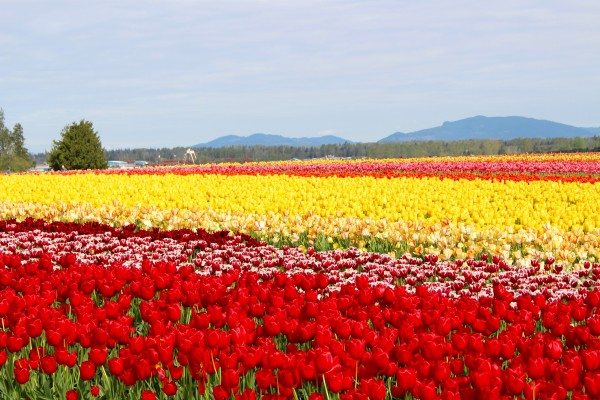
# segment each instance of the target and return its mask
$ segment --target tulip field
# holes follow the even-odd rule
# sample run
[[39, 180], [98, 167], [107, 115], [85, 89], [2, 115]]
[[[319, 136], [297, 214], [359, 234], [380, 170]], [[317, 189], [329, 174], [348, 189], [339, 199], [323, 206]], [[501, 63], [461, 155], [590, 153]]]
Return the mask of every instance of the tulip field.
[[0, 399], [309, 399], [600, 399], [600, 153], [377, 160], [323, 160], [181, 166], [0, 175]]

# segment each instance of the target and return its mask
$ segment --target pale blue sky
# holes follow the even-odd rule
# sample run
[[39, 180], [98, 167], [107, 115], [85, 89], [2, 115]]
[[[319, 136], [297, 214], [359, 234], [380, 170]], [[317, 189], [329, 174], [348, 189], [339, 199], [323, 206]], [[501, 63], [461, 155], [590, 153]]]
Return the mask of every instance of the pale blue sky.
[[0, 0], [0, 102], [8, 123], [21, 122], [31, 151], [47, 149], [67, 123], [84, 118], [93, 121], [106, 148], [177, 146], [204, 142], [226, 134], [276, 133], [291, 136], [339, 135], [355, 141], [375, 141], [396, 131], [411, 131], [474, 115], [522, 115], [582, 126], [600, 126], [600, 1], [511, 0], [507, 1], [319, 1], [315, 0], [281, 1], [254, 0], [226, 1], [46, 1]]

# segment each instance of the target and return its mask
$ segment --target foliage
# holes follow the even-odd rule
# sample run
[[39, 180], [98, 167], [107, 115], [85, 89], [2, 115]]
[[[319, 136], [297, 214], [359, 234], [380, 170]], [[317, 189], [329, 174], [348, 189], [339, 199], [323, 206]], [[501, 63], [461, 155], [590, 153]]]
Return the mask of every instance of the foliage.
[[[504, 141], [500, 140], [423, 141], [384, 143], [351, 143], [323, 145], [318, 147], [266, 146], [207, 148], [194, 148], [199, 163], [214, 162], [272, 161], [279, 160], [320, 158], [328, 156], [356, 158], [400, 158], [442, 156], [515, 154], [532, 153], [598, 151], [600, 147], [600, 136], [581, 138], [517, 139]], [[143, 160], [155, 163], [171, 163], [184, 161], [185, 147], [155, 149], [149, 148], [107, 150], [107, 159], [128, 161]], [[37, 156], [42, 161], [45, 155], [41, 154]]]
[[23, 127], [18, 123], [15, 124], [12, 130], [5, 126], [4, 113], [2, 109], [0, 109], [0, 171], [7, 171], [12, 172], [25, 170], [29, 168], [33, 165], [32, 161], [24, 144]]
[[74, 122], [63, 129], [60, 140], [53, 143], [53, 147], [48, 155], [48, 163], [51, 168], [55, 170], [66, 169], [102, 169], [107, 168], [107, 161], [98, 134], [94, 131], [92, 122], [83, 120], [78, 123]]

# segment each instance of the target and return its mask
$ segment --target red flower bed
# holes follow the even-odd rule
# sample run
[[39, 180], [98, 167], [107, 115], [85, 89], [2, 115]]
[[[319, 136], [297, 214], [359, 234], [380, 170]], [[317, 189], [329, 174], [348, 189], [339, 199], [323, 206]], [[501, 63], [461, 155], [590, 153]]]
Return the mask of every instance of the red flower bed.
[[408, 256], [396, 259], [385, 254], [360, 252], [355, 249], [316, 252], [311, 249], [306, 253], [294, 247], [277, 248], [260, 242], [246, 235], [232, 235], [226, 232], [208, 233], [202, 230], [146, 231], [130, 226], [119, 229], [95, 223], [82, 225], [58, 222], [49, 223], [38, 220], [27, 220], [21, 223], [14, 221], [0, 221], [0, 252], [17, 252], [24, 260], [48, 258], [50, 262], [61, 264], [68, 258], [87, 264], [110, 265], [116, 263], [139, 268], [143, 260], [174, 262], [178, 266], [192, 266], [199, 275], [214, 275], [236, 269], [242, 272], [254, 272], [267, 279], [277, 272], [285, 271], [289, 276], [322, 273], [328, 282], [323, 292], [339, 290], [342, 285], [355, 283], [357, 277], [362, 277], [372, 285], [396, 286], [402, 285], [413, 294], [416, 286], [423, 285], [448, 297], [471, 297], [492, 296], [493, 284], [502, 285], [515, 294], [544, 295], [547, 299], [576, 298], [596, 286], [600, 276], [600, 263], [585, 262], [586, 270], [563, 272], [563, 267], [552, 259], [532, 262], [528, 269], [508, 264], [499, 257], [485, 255], [477, 260], [442, 262], [432, 255], [422, 259]]
[[[2, 398], [18, 393], [32, 398], [41, 385], [66, 387], [64, 397], [93, 396], [108, 398], [153, 398], [159, 396], [198, 398], [209, 391], [216, 398], [330, 398], [338, 393], [341, 399], [434, 398], [595, 398], [600, 397], [600, 293], [595, 288], [600, 269], [597, 264], [582, 272], [563, 274], [548, 260], [523, 271], [514, 269], [497, 258], [470, 261], [460, 265], [408, 258], [398, 260], [354, 250], [305, 254], [293, 249], [275, 249], [246, 237], [186, 231], [152, 232], [113, 229], [105, 226], [13, 221], [0, 224], [0, 360], [11, 381], [0, 387]], [[462, 289], [451, 285], [462, 280]]]
[[[425, 177], [435, 177], [451, 179], [487, 179], [525, 181], [546, 180], [593, 183], [600, 181], [600, 163], [594, 160], [587, 161], [575, 160], [506, 160], [500, 159], [492, 161], [454, 161], [450, 159], [437, 161], [361, 161], [342, 163], [314, 162], [298, 163], [232, 164], [212, 164], [193, 166], [160, 167], [133, 169], [110, 169], [93, 171], [99, 174], [159, 175], [164, 174], [186, 175], [195, 174], [248, 175], [286, 175], [312, 177], [338, 176], [343, 177], [359, 177], [368, 176], [381, 178], [408, 177], [420, 178]], [[67, 171], [60, 174], [79, 174], [79, 171]]]

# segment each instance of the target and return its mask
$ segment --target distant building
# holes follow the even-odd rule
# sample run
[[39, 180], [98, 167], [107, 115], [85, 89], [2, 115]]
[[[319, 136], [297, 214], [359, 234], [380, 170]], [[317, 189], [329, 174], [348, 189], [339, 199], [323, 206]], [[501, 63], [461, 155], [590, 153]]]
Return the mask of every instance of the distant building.
[[29, 171], [34, 172], [46, 172], [51, 171], [51, 168], [46, 164], [40, 164], [42, 165], [37, 165], [29, 170]]
[[108, 162], [108, 168], [126, 168], [130, 167], [130, 164], [126, 163], [128, 162], [122, 161], [111, 160], [109, 161]]

